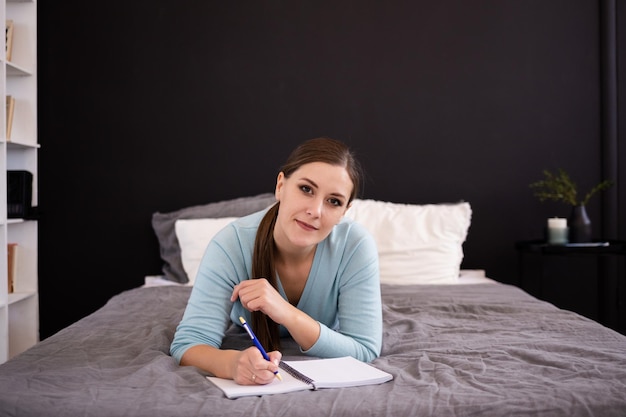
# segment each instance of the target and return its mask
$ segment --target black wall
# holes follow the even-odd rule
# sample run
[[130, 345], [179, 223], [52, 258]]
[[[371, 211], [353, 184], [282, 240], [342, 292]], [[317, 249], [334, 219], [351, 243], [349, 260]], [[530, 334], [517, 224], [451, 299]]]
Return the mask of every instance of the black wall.
[[[603, 78], [601, 9], [611, 1], [570, 0], [406, 1], [173, 1], [87, 2], [72, 0], [61, 2], [39, 2], [39, 33], [40, 223], [40, 304], [42, 339], [100, 307], [115, 293], [141, 285], [145, 275], [161, 273], [158, 245], [150, 224], [152, 213], [273, 190], [277, 169], [297, 142], [323, 134], [346, 141], [356, 150], [368, 174], [364, 197], [411, 203], [431, 203], [467, 200], [473, 207], [473, 221], [465, 247], [464, 268], [483, 268], [491, 278], [510, 283], [517, 283], [516, 240], [541, 238], [547, 216], [568, 216], [569, 208], [562, 204], [537, 202], [527, 184], [542, 178], [542, 169], [565, 168], [584, 190], [603, 179]], [[602, 235], [603, 197], [595, 197], [587, 207], [597, 236]], [[620, 182], [611, 192], [625, 206], [623, 167]], [[625, 225], [613, 217], [610, 224], [620, 224], [613, 237], [626, 238]], [[625, 23], [624, 2], [619, 0], [617, 16]], [[624, 167], [626, 157], [623, 145], [618, 156]], [[624, 99], [626, 82], [621, 82], [619, 98]], [[626, 120], [624, 106], [620, 106], [620, 120]]]

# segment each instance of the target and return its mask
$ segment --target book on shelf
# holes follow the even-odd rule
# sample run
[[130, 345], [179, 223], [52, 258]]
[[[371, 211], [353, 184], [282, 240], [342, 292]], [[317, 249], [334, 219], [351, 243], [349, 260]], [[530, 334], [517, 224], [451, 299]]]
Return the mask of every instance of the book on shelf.
[[7, 141], [10, 141], [11, 135], [12, 126], [14, 114], [15, 102], [15, 98], [10, 95], [6, 95], [6, 137]]
[[8, 272], [7, 276], [8, 280], [8, 293], [13, 293], [15, 289], [15, 283], [17, 272], [17, 260], [19, 248], [17, 243], [7, 243], [8, 268]]
[[280, 361], [280, 373], [282, 377], [282, 381], [276, 378], [270, 383], [265, 385], [239, 385], [234, 380], [208, 376], [207, 379], [221, 389], [228, 398], [236, 398], [244, 396], [258, 396], [272, 394], [278, 394], [298, 391], [348, 387], [379, 384], [392, 380], [392, 375], [369, 364], [349, 356], [336, 358], [289, 361]]
[[11, 61], [13, 45], [13, 39], [14, 27], [13, 20], [6, 20], [5, 31], [5, 52], [6, 60], [10, 62]]

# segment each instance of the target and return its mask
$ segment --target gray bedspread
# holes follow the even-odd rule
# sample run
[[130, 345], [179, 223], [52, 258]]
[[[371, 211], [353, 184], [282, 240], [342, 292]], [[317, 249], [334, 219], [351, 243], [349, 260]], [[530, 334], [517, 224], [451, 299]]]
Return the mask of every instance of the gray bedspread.
[[[372, 364], [393, 374], [394, 380], [380, 385], [228, 399], [194, 367], [178, 367], [168, 353], [169, 344], [183, 312], [190, 289], [186, 287], [158, 287], [133, 289], [117, 295], [98, 311], [50, 337], [29, 350], [0, 366], [0, 416], [150, 416], [287, 416], [603, 416], [626, 416], [626, 337], [585, 318], [533, 298], [515, 287], [502, 284], [477, 284], [473, 285], [399, 287], [383, 285], [384, 341], [382, 356]], [[226, 344], [234, 347], [249, 342], [243, 333], [232, 331]], [[298, 351], [289, 343], [284, 355], [290, 358]]]

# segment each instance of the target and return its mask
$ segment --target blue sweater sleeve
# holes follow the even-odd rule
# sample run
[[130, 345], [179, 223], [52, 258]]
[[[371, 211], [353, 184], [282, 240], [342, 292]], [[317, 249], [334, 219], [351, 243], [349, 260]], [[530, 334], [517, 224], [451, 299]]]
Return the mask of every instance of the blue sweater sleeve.
[[225, 334], [231, 323], [229, 317], [234, 305], [240, 305], [239, 301], [233, 303], [229, 300], [234, 286], [241, 281], [249, 279], [253, 238], [252, 243], [245, 236], [250, 234], [254, 236], [256, 228], [252, 230], [230, 224], [220, 231], [208, 245], [201, 261], [190, 297], [182, 319], [177, 328], [170, 349], [171, 355], [179, 362], [186, 350], [195, 345], [204, 344], [220, 348]]

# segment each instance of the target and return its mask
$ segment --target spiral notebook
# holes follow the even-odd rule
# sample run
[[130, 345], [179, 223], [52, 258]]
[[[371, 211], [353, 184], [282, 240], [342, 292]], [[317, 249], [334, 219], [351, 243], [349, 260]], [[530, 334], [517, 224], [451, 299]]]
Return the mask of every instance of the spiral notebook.
[[349, 356], [337, 358], [290, 361], [284, 361], [280, 362], [282, 381], [277, 379], [266, 385], [239, 385], [232, 380], [208, 376], [207, 379], [221, 389], [228, 398], [235, 398], [245, 396], [255, 396], [285, 393], [297, 391], [360, 386], [365, 385], [381, 384], [392, 379], [392, 375], [373, 366]]

